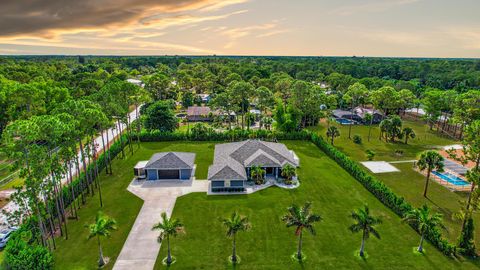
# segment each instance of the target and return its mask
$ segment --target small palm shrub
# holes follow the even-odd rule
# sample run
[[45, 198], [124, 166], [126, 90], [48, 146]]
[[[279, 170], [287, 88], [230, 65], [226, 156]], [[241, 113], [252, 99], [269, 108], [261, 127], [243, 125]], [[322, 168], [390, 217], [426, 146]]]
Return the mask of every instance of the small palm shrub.
[[353, 142], [356, 144], [362, 144], [362, 140], [361, 136], [356, 134], [356, 135], [353, 136]]
[[374, 158], [376, 154], [375, 152], [369, 149], [367, 149], [366, 152], [366, 156], [369, 161], [372, 161]]

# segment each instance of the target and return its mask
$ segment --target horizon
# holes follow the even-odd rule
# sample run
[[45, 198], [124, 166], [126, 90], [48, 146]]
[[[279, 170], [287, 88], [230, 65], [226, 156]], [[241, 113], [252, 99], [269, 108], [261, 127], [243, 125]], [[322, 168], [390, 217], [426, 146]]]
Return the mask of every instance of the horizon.
[[84, 55], [107, 56], [160, 56], [171, 55], [210, 56], [214, 55], [233, 56], [353, 57], [426, 58], [480, 59], [480, 21], [476, 13], [480, 8], [480, 2], [472, 0], [451, 1], [441, 0], [367, 0], [361, 1], [347, 0], [343, 2], [323, 0], [319, 1], [305, 0], [300, 2], [265, 0], [188, 0], [178, 1], [166, 0], [154, 1], [150, 0], [132, 1], [95, 0], [83, 2], [48, 0], [35, 3], [10, 0], [0, 2], [0, 38], [0, 55]]
[[480, 57], [434, 57], [412, 56], [362, 56], [352, 55], [354, 56], [342, 55], [232, 55], [218, 55], [214, 54], [212, 55], [204, 54], [206, 55], [184, 54], [148, 55], [132, 55], [110, 54], [0, 54], [0, 57], [12, 58], [19, 57], [73, 57], [96, 57], [100, 58], [115, 57], [125, 57], [129, 58], [140, 57], [152, 57], [156, 58], [169, 57], [176, 57], [209, 58], [209, 57], [213, 58], [217, 57], [222, 58], [289, 58], [349, 58], [353, 59], [357, 58], [372, 59], [409, 59], [442, 60], [440, 59], [449, 60], [480, 60]]

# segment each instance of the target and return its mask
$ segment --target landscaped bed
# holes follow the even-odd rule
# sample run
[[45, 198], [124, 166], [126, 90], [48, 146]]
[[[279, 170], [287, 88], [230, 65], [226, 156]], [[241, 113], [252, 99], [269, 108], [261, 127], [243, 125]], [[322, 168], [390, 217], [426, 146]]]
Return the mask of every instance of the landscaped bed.
[[[420, 256], [411, 251], [419, 243], [419, 235], [390, 210], [382, 204], [361, 185], [312, 143], [301, 141], [286, 141], [287, 147], [295, 151], [302, 163], [298, 174], [302, 182], [299, 188], [292, 190], [287, 190], [274, 187], [249, 195], [208, 196], [200, 193], [192, 194], [178, 198], [172, 215], [184, 222], [186, 234], [172, 240], [172, 252], [178, 262], [171, 268], [184, 269], [221, 269], [230, 268], [227, 258], [231, 250], [231, 240], [226, 238], [224, 229], [219, 221], [219, 217], [227, 217], [235, 210], [249, 217], [252, 225], [252, 230], [238, 235], [238, 254], [242, 257], [241, 269], [313, 269], [326, 268], [333, 269], [356, 268], [453, 269], [472, 269], [477, 267], [470, 262], [461, 263], [448, 258], [427, 243], [426, 254]], [[308, 259], [302, 266], [291, 260], [290, 256], [296, 249], [296, 239], [293, 229], [287, 229], [281, 219], [287, 207], [293, 203], [302, 204], [307, 201], [313, 202], [313, 212], [321, 214], [324, 220], [316, 225], [317, 236], [304, 235], [304, 251]], [[364, 203], [368, 204], [374, 215], [382, 217], [383, 223], [377, 228], [381, 235], [382, 240], [369, 239], [367, 243], [369, 258], [365, 261], [354, 256], [355, 251], [359, 248], [361, 236], [349, 232], [348, 227], [353, 221], [349, 216], [352, 210], [361, 207]], [[166, 249], [163, 245], [157, 260], [156, 269], [164, 269], [161, 260], [166, 256]]]

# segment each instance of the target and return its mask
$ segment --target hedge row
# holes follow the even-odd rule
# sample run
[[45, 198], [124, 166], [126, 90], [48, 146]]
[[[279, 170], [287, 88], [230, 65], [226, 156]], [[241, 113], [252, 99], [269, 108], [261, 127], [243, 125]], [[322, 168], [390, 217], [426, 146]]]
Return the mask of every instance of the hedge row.
[[[240, 130], [237, 129], [224, 132], [212, 131], [203, 134], [199, 134], [176, 131], [174, 132], [146, 131], [144, 130], [140, 132], [139, 137], [140, 141], [145, 142], [172, 141], [234, 141], [248, 139], [280, 140], [310, 140], [310, 133], [306, 131], [289, 132], [289, 133], [269, 131], [270, 130]], [[132, 136], [132, 140], [136, 140], [138, 135], [134, 134]]]
[[[356, 162], [352, 160], [346, 155], [329, 144], [321, 137], [316, 134], [311, 134], [311, 141], [331, 158], [336, 162], [358, 181], [379, 200], [385, 205], [394, 211], [399, 217], [404, 217], [407, 212], [408, 212], [415, 208], [403, 198], [394, 193], [391, 189], [382, 182], [372, 176]], [[427, 231], [425, 236], [430, 242], [446, 255], [453, 255], [455, 252], [455, 246], [449, 243], [446, 239], [442, 238], [441, 232], [438, 229]], [[412, 228], [418, 231], [417, 226], [411, 224]]]

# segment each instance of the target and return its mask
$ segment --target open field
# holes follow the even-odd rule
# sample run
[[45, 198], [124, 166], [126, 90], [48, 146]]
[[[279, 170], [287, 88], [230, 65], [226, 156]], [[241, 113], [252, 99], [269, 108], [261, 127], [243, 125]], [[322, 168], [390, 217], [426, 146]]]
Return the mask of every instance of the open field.
[[79, 221], [72, 220], [68, 223], [69, 239], [57, 238], [57, 249], [54, 253], [56, 269], [94, 269], [98, 258], [97, 242], [93, 239], [87, 242], [88, 231], [83, 225], [93, 223], [98, 209], [103, 211], [108, 215], [116, 219], [118, 223], [118, 231], [114, 231], [109, 239], [104, 240], [103, 244], [104, 254], [112, 260], [105, 269], [111, 269], [124, 243], [142, 205], [143, 201], [126, 190], [133, 177], [133, 166], [140, 160], [148, 160], [155, 152], [170, 151], [191, 151], [197, 153], [196, 161], [197, 165], [196, 177], [204, 179], [207, 175], [207, 168], [213, 157], [213, 143], [185, 143], [165, 142], [163, 143], [142, 143], [139, 150], [134, 146], [135, 152], [131, 157], [127, 147], [126, 155], [128, 155], [126, 159], [115, 158], [113, 165], [114, 176], [109, 176], [102, 172], [100, 180], [104, 205], [103, 210], [99, 206], [98, 192], [94, 197], [88, 199], [87, 205], [82, 207], [79, 211]]
[[[459, 143], [460, 142], [439, 136], [437, 132], [429, 130], [429, 127], [420, 122], [408, 121], [404, 121], [404, 126], [412, 127], [417, 135], [415, 139], [410, 139], [407, 146], [403, 142], [387, 143], [378, 139], [379, 135], [379, 129], [376, 125], [372, 127], [371, 138], [370, 142], [367, 141], [368, 131], [369, 127], [360, 125], [352, 127], [352, 136], [357, 133], [362, 137], [363, 141], [361, 145], [353, 143], [348, 137], [348, 126], [341, 125], [334, 123], [340, 130], [341, 135], [334, 142], [335, 146], [356, 161], [366, 161], [365, 150], [370, 149], [376, 152], [375, 160], [381, 161], [410, 160], [416, 159], [419, 154], [423, 151]], [[396, 192], [405, 198], [416, 207], [427, 204], [443, 214], [448, 231], [444, 234], [451, 242], [456, 242], [460, 232], [460, 225], [459, 221], [452, 218], [452, 214], [460, 209], [460, 205], [459, 201], [465, 198], [468, 194], [459, 192], [453, 192], [433, 181], [431, 181], [428, 194], [429, 198], [425, 199], [422, 195], [425, 181], [425, 177], [417, 172], [413, 168], [413, 163], [401, 163], [397, 164], [392, 164], [400, 170], [400, 172], [391, 173], [375, 174], [376, 177], [383, 181]], [[325, 137], [326, 128], [325, 125], [313, 129]], [[476, 230], [476, 243], [480, 246], [480, 230]], [[395, 154], [395, 150], [404, 150], [403, 156], [399, 156]], [[476, 215], [480, 218], [480, 214]]]
[[[238, 234], [238, 253], [243, 260], [236, 269], [384, 269], [478, 269], [472, 262], [460, 262], [449, 259], [427, 243], [427, 255], [420, 256], [413, 253], [412, 248], [419, 242], [419, 235], [407, 225], [402, 223], [400, 218], [383, 205], [340, 167], [310, 142], [288, 141], [287, 146], [296, 152], [300, 158], [302, 166], [299, 171], [301, 186], [295, 190], [285, 190], [277, 188], [271, 188], [249, 195], [208, 196], [204, 194], [197, 193], [178, 198], [173, 215], [184, 223], [186, 234], [172, 240], [172, 251], [179, 261], [170, 268], [175, 269], [230, 269], [227, 259], [231, 250], [231, 239], [225, 238], [225, 231], [218, 219], [229, 216], [234, 210], [249, 217], [252, 224], [252, 231]], [[307, 201], [313, 202], [313, 211], [322, 215], [323, 221], [316, 225], [317, 236], [304, 235], [304, 251], [309, 259], [301, 266], [289, 258], [296, 248], [296, 239], [293, 228], [286, 228], [281, 219], [287, 207], [293, 203], [302, 204]], [[347, 227], [353, 222], [349, 216], [351, 210], [361, 207], [365, 203], [369, 205], [373, 214], [381, 217], [384, 223], [377, 227], [382, 237], [381, 241], [371, 238], [367, 243], [368, 260], [361, 260], [354, 256], [355, 251], [359, 248], [361, 235], [350, 233]], [[166, 255], [166, 248], [163, 244], [157, 260], [156, 269], [166, 269], [160, 262]]]

